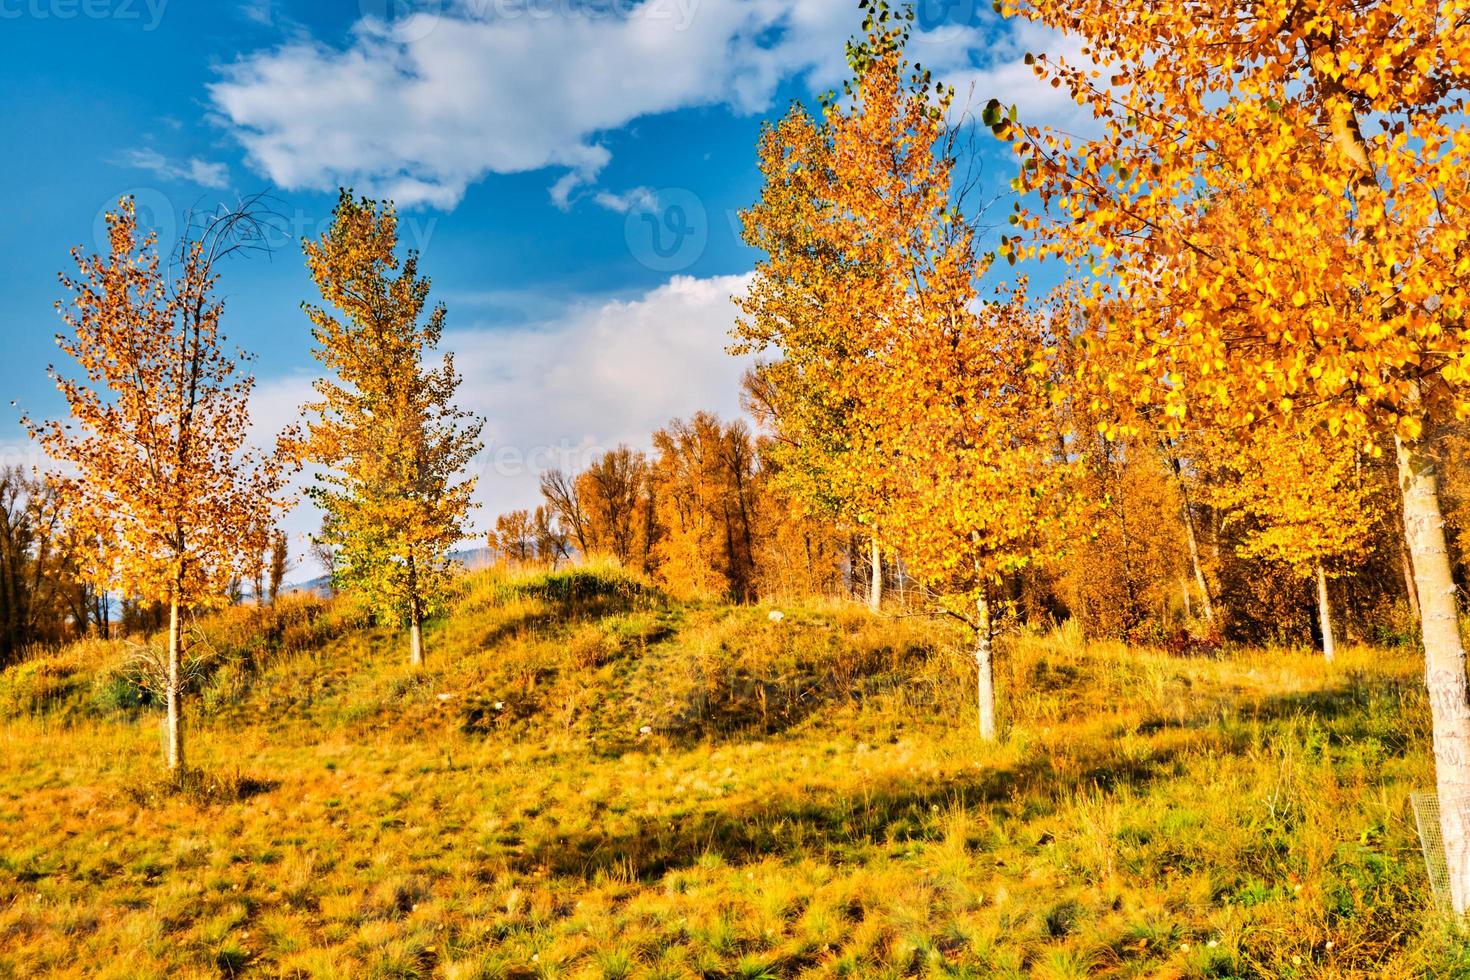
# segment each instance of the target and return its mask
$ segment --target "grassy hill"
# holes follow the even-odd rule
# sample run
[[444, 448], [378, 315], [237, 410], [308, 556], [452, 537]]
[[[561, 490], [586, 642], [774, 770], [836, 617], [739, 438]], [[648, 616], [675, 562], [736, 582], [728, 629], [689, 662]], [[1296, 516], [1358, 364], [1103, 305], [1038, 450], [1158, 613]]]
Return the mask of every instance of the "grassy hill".
[[159, 784], [159, 720], [136, 651], [123, 644], [84, 643], [0, 672], [0, 976], [565, 977], [1390, 977], [1470, 975], [1470, 946], [1448, 933], [1431, 910], [1407, 793], [1432, 785], [1427, 712], [1414, 653], [1351, 649], [1330, 669], [1309, 653], [1270, 649], [1198, 659], [1082, 642], [1065, 633], [1007, 639], [998, 681], [1008, 735], [1002, 746], [982, 748], [973, 734], [971, 665], [953, 628], [921, 617], [876, 617], [842, 604], [763, 608], [673, 603], [626, 575], [595, 569], [536, 575], [477, 572], [429, 632], [430, 668], [409, 674], [401, 636], [363, 622], [347, 607], [296, 595], [272, 613], [239, 608], [198, 624], [189, 752], [203, 776], [180, 791]]

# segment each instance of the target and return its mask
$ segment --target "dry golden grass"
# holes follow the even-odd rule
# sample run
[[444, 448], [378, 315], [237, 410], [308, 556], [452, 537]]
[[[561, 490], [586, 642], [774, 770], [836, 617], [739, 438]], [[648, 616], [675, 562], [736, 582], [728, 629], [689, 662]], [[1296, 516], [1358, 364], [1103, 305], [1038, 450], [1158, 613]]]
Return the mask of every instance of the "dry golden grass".
[[158, 785], [159, 719], [130, 694], [118, 645], [83, 644], [0, 673], [0, 976], [571, 977], [1394, 977], [1470, 975], [1470, 948], [1439, 924], [1428, 905], [1406, 793], [1429, 783], [1427, 715], [1411, 654], [1353, 649], [1331, 669], [1309, 653], [1272, 649], [1197, 660], [1054, 637], [1013, 636], [1002, 646], [1007, 742], [983, 748], [972, 735], [970, 662], [951, 627], [919, 618], [878, 618], [847, 605], [807, 603], [770, 622], [767, 609], [669, 603], [642, 583], [606, 568], [556, 575], [477, 574], [430, 634], [430, 668], [410, 674], [401, 637], [363, 624], [347, 609], [301, 598], [275, 616], [242, 609], [200, 626], [209, 648], [188, 735], [201, 778], [176, 790]]

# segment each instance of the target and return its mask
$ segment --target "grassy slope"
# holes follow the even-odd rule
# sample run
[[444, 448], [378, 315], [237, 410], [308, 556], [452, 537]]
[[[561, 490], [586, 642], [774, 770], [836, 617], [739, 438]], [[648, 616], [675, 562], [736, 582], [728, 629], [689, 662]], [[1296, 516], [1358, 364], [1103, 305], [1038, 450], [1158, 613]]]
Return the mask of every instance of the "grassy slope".
[[217, 656], [190, 733], [192, 758], [213, 777], [185, 797], [157, 791], [158, 716], [128, 707], [130, 690], [110, 673], [120, 650], [90, 643], [0, 674], [0, 978], [71, 972], [112, 976], [784, 977], [789, 976], [1296, 977], [1470, 975], [1470, 952], [1433, 923], [1406, 794], [1429, 783], [1427, 714], [1411, 655], [1352, 650], [1330, 671], [1308, 654], [1278, 651], [1189, 660], [1054, 637], [1009, 642], [1001, 675], [1011, 734], [1002, 747], [980, 748], [970, 730], [968, 666], [947, 626], [827, 605], [790, 609], [778, 624], [761, 609], [672, 605], [608, 575], [516, 580], [481, 573], [430, 635], [432, 667], [417, 678], [403, 668], [402, 640], [302, 600], [267, 623], [242, 610], [206, 628]]

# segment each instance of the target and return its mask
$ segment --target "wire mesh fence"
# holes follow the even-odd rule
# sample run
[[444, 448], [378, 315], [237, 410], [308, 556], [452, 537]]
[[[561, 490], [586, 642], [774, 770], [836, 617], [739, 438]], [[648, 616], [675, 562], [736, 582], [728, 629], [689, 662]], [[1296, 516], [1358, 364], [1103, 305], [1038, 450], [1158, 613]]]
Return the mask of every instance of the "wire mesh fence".
[[[1433, 898], [1437, 906], [1444, 910], [1451, 909], [1450, 878], [1443, 837], [1440, 800], [1434, 792], [1414, 792], [1410, 796]], [[1466, 801], [1460, 800], [1460, 805], [1465, 805]]]

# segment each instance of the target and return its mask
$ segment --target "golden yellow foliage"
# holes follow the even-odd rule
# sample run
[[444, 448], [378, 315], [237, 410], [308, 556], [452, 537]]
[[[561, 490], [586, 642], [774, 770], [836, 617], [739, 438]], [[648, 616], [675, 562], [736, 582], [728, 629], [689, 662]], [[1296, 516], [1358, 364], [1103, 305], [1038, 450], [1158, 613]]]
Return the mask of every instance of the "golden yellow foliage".
[[418, 255], [412, 252], [399, 266], [394, 209], [342, 191], [331, 228], [317, 240], [302, 243], [312, 277], [329, 307], [304, 306], [313, 324], [316, 357], [333, 376], [314, 383], [320, 400], [305, 407], [312, 416], [302, 458], [324, 468], [310, 494], [324, 512], [321, 541], [334, 549], [333, 581], [365, 599], [383, 616], [409, 625], [412, 663], [422, 663], [421, 623], [446, 592], [453, 548], [464, 538], [476, 478], [462, 475], [480, 448], [481, 421], [455, 407], [452, 400], [461, 380], [448, 353], [436, 369], [424, 364], [439, 345], [446, 313], [442, 304], [423, 317], [431, 282], [418, 274]]
[[[1469, 45], [1462, 5], [1401, 0], [1156, 3], [1151, 0], [1002, 0], [1000, 9], [1079, 36], [1095, 66], [1030, 55], [1038, 73], [1093, 112], [1100, 133], [1083, 137], [1000, 118], [992, 106], [986, 120], [1021, 156], [1017, 191], [1036, 194], [1042, 207], [1019, 216], [1023, 234], [1004, 246], [1010, 255], [1056, 255], [1094, 275], [1090, 297], [1109, 312], [1095, 342], [1116, 348], [1128, 370], [1107, 373], [1116, 396], [1158, 406], [1176, 426], [1190, 413], [1234, 427], [1311, 409], [1330, 435], [1368, 446], [1373, 433], [1391, 433], [1398, 443], [1405, 532], [1417, 583], [1433, 715], [1439, 793], [1447, 800], [1470, 793], [1470, 691], [1439, 502], [1437, 446], [1451, 420], [1470, 415], [1469, 224], [1470, 132], [1465, 125]], [[1448, 817], [1443, 827], [1455, 910], [1470, 909], [1470, 824]]]
[[1213, 502], [1233, 518], [1250, 523], [1237, 548], [1242, 555], [1286, 565], [1302, 580], [1313, 576], [1320, 565], [1331, 575], [1340, 574], [1364, 559], [1373, 542], [1373, 529], [1383, 518], [1377, 487], [1363, 470], [1363, 454], [1355, 445], [1331, 438], [1304, 418], [1295, 426], [1262, 426], [1219, 448], [1223, 479], [1212, 487]]
[[827, 509], [869, 526], [904, 558], [915, 578], [942, 594], [951, 612], [975, 623], [979, 641], [982, 733], [995, 732], [989, 697], [990, 592], [1000, 573], [1026, 565], [1046, 552], [1048, 534], [1068, 513], [1063, 485], [1070, 466], [1055, 419], [1051, 333], [1067, 330], [1065, 296], [1046, 310], [1031, 307], [1022, 284], [994, 302], [979, 303], [976, 281], [986, 266], [974, 253], [974, 235], [951, 184], [955, 158], [946, 118], [954, 94], [905, 58], [910, 14], [896, 15], [877, 2], [865, 23], [866, 38], [849, 45], [850, 101], [826, 100], [820, 123], [798, 108], [762, 136], [761, 161], [766, 183], [761, 202], [745, 215], [747, 241], [767, 252], [744, 304], [737, 350], [778, 349], [783, 359], [764, 368], [763, 386], [771, 389], [787, 486], [810, 506]]
[[72, 537], [97, 545], [77, 550], [82, 575], [94, 585], [170, 611], [167, 690], [169, 727], [168, 758], [171, 768], [183, 767], [179, 676], [181, 609], [225, 604], [232, 584], [252, 569], [270, 540], [272, 511], [283, 505], [284, 468], [279, 458], [247, 449], [252, 381], [226, 347], [219, 326], [224, 302], [212, 293], [219, 277], [215, 265], [236, 247], [233, 223], [250, 217], [232, 214], [216, 219], [182, 246], [174, 279], [162, 271], [154, 234], [139, 235], [133, 199], [124, 197], [117, 212], [108, 213], [109, 253], [104, 257], [73, 252], [80, 274], [61, 281], [74, 298], [57, 308], [71, 331], [58, 337], [58, 345], [82, 369], [80, 378], [51, 373], [71, 412], [67, 421], [24, 422], [58, 468], [50, 476]]

